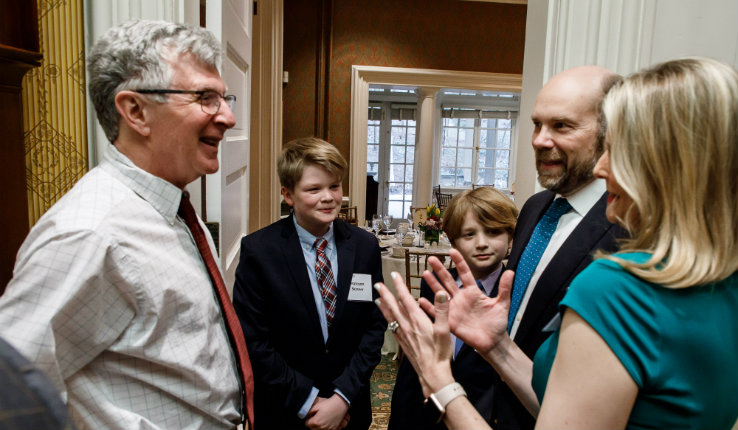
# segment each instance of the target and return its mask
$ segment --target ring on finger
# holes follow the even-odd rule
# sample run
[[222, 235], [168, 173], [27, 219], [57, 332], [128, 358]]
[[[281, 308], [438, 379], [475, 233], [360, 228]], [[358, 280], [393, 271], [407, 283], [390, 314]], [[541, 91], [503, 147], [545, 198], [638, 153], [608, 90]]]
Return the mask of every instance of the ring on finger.
[[388, 328], [394, 333], [396, 332], [399, 327], [399, 323], [397, 321], [393, 321], [388, 324]]

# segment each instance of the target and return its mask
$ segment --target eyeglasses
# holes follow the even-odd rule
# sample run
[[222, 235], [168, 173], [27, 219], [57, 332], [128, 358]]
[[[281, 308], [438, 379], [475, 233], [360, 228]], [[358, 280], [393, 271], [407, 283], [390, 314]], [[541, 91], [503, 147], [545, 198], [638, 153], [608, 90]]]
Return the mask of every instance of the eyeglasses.
[[211, 90], [188, 90], [166, 89], [142, 89], [140, 90], [135, 90], [135, 92], [143, 94], [192, 94], [197, 95], [203, 112], [210, 115], [214, 115], [218, 113], [221, 104], [221, 100], [225, 100], [231, 110], [233, 110], [235, 105], [236, 99], [236, 95], [222, 95], [215, 91]]

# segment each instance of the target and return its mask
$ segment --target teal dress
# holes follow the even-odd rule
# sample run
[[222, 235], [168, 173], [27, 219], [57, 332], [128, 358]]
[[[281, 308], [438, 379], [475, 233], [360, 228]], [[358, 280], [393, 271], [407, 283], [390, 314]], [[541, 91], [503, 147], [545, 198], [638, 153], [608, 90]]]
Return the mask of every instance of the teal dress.
[[[639, 429], [730, 428], [738, 417], [738, 273], [713, 285], [676, 289], [671, 289], [643, 281], [627, 272], [616, 263], [608, 260], [596, 260], [576, 277], [561, 303], [561, 315], [567, 307], [579, 314], [605, 341], [638, 386], [639, 391], [626, 428]], [[541, 401], [560, 337], [557, 329], [537, 352], [534, 361], [532, 386]], [[646, 261], [649, 256], [643, 252], [618, 255], [630, 261]]]

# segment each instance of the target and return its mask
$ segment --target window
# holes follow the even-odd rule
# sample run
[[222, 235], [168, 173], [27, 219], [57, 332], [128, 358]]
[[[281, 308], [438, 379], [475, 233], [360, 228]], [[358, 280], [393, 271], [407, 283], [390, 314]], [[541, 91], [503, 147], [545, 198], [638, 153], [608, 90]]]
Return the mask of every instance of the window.
[[509, 191], [513, 181], [512, 173], [511, 146], [519, 102], [519, 97], [513, 93], [471, 93], [454, 90], [447, 90], [442, 93], [442, 117], [438, 183], [444, 188], [470, 188], [474, 185], [492, 185], [496, 188]]
[[[395, 219], [404, 218], [409, 212], [412, 204], [416, 134], [416, 105], [385, 101], [381, 102], [370, 102], [368, 109], [367, 151], [367, 176], [373, 176], [379, 184], [377, 203], [377, 214], [391, 214]], [[407, 98], [408, 91], [402, 89], [400, 99]], [[373, 95], [375, 99], [383, 99], [381, 96]], [[387, 93], [393, 93], [393, 89], [386, 89]], [[398, 98], [391, 95], [383, 98]], [[411, 97], [416, 97], [412, 92]]]

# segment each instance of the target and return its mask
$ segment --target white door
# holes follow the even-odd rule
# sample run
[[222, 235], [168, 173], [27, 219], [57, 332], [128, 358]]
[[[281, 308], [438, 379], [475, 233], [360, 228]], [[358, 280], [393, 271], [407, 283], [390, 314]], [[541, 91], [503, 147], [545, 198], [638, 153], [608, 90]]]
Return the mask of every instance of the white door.
[[248, 209], [250, 128], [249, 124], [250, 112], [252, 46], [252, 1], [242, 0], [207, 0], [206, 5], [206, 27], [222, 41], [223, 57], [221, 74], [228, 88], [227, 93], [236, 95], [237, 101], [234, 110], [237, 125], [227, 132], [220, 148], [220, 168], [218, 173], [207, 177], [206, 198], [208, 221], [220, 223], [219, 234], [219, 248], [221, 265], [228, 290], [231, 295], [240, 253], [240, 239], [247, 233], [248, 219]]

